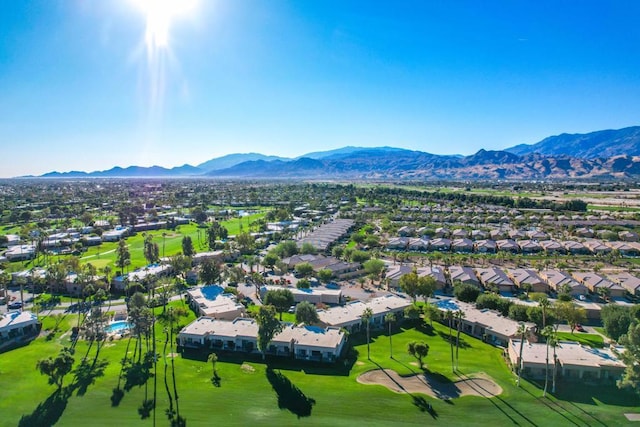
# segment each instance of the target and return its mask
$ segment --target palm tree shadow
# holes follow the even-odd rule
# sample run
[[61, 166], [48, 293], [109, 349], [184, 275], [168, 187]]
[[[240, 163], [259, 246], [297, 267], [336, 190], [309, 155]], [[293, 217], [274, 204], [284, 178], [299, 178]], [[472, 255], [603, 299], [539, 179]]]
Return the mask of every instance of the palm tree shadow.
[[69, 388], [66, 387], [59, 390], [54, 391], [45, 401], [41, 402], [31, 414], [22, 416], [18, 425], [20, 427], [47, 427], [56, 424], [66, 408], [71, 392]]
[[312, 408], [316, 401], [312, 398], [308, 397], [285, 376], [279, 372], [275, 372], [272, 368], [268, 367], [266, 373], [267, 378], [277, 395], [278, 399], [278, 407], [281, 409], [286, 409], [295, 414], [298, 418], [311, 416]]
[[95, 382], [96, 378], [103, 376], [105, 368], [109, 363], [107, 359], [98, 360], [96, 359], [91, 365], [86, 361], [82, 361], [80, 365], [75, 370], [75, 380], [71, 387], [77, 389], [76, 394], [78, 396], [83, 396], [86, 392], [88, 387]]
[[422, 412], [426, 412], [430, 414], [434, 419], [437, 419], [438, 415], [434, 408], [425, 398], [421, 396], [412, 395], [413, 405], [415, 406]]

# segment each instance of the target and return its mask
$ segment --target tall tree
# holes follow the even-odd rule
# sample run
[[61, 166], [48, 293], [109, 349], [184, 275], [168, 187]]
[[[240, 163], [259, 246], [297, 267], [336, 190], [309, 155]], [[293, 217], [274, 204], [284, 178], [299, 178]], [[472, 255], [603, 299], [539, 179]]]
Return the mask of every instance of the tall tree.
[[554, 329], [550, 326], [545, 326], [541, 333], [545, 337], [546, 343], [546, 348], [545, 371], [545, 384], [544, 386], [543, 397], [546, 397], [548, 387], [549, 367], [549, 347], [553, 338], [554, 334]]
[[419, 279], [416, 271], [415, 270], [411, 272], [404, 275], [400, 278], [399, 283], [401, 290], [411, 297], [414, 304], [416, 302], [416, 298], [419, 292]]
[[209, 258], [204, 258], [200, 266], [199, 277], [201, 282], [206, 285], [217, 283], [220, 279], [221, 269], [219, 262], [213, 259]]
[[365, 323], [366, 328], [367, 344], [367, 357], [369, 361], [370, 359], [370, 323], [373, 316], [373, 312], [371, 308], [367, 307], [368, 308], [365, 308], [361, 316], [361, 320]]
[[446, 317], [448, 321], [449, 327], [449, 338], [451, 354], [452, 370], [455, 373], [454, 358], [453, 342], [452, 335], [452, 325], [454, 317], [454, 312], [451, 310], [447, 310], [445, 314]]
[[640, 395], [640, 322], [636, 320], [629, 326], [628, 332], [620, 338], [620, 342], [624, 345], [625, 349], [620, 355], [626, 366], [623, 376], [617, 383], [619, 388], [629, 388]]
[[433, 320], [439, 320], [441, 312], [440, 311], [435, 304], [429, 303], [427, 301], [423, 307], [422, 312], [423, 310], [424, 319], [426, 320], [428, 319], [430, 323], [430, 326], [433, 327]]
[[291, 291], [287, 289], [278, 289], [274, 290], [270, 290], [266, 292], [263, 302], [264, 304], [273, 306], [279, 314], [280, 321], [282, 320], [282, 316], [283, 312], [287, 311], [294, 303], [294, 297]]
[[145, 238], [143, 248], [143, 253], [146, 260], [148, 264], [153, 264], [159, 261], [159, 248], [157, 243], [153, 242], [153, 235], [149, 234]]
[[374, 279], [380, 279], [380, 278], [386, 267], [383, 261], [379, 259], [370, 259], [364, 262], [363, 267], [365, 271], [368, 275]]
[[299, 323], [303, 323], [308, 325], [312, 325], [318, 323], [319, 319], [317, 311], [314, 305], [307, 301], [303, 301], [297, 304], [295, 312], [296, 322]]
[[392, 358], [393, 360], [392, 341], [392, 325], [393, 323], [396, 319], [395, 314], [391, 312], [390, 312], [385, 315], [385, 322], [387, 322], [389, 329], [390, 352], [390, 358]]
[[518, 363], [517, 369], [518, 375], [516, 384], [519, 388], [520, 382], [523, 365], [523, 351], [524, 347], [525, 335], [527, 332], [527, 328], [524, 323], [520, 323], [517, 330], [517, 333], [520, 337], [520, 345]]
[[124, 239], [120, 239], [118, 243], [118, 247], [116, 249], [116, 266], [120, 268], [123, 274], [125, 267], [129, 266], [131, 261], [131, 257], [127, 243]]
[[260, 307], [256, 317], [256, 321], [258, 324], [258, 347], [262, 354], [264, 360], [266, 356], [266, 352], [271, 341], [276, 334], [282, 331], [283, 327], [276, 317], [276, 311], [274, 307], [269, 305], [264, 305]]
[[421, 342], [412, 341], [407, 344], [407, 349], [408, 353], [417, 359], [419, 363], [421, 369], [423, 369], [423, 359], [428, 355], [430, 347], [427, 343], [420, 341]]
[[74, 361], [71, 350], [67, 348], [63, 348], [55, 358], [50, 357], [46, 359], [40, 359], [35, 366], [42, 375], [46, 375], [49, 379], [49, 384], [55, 384], [59, 390], [62, 388], [64, 376], [71, 371]]
[[536, 300], [542, 312], [542, 326], [543, 330], [546, 326], [547, 320], [547, 313], [551, 306], [551, 303], [548, 298], [545, 294], [536, 294], [536, 296], [534, 296], [534, 300]]
[[215, 378], [217, 375], [216, 370], [216, 366], [218, 359], [218, 357], [216, 353], [210, 353], [207, 360], [212, 366], [212, 378]]
[[456, 356], [455, 369], [457, 370], [459, 367], [459, 346], [462, 321], [465, 317], [465, 313], [464, 311], [459, 309], [455, 312], [455, 316], [457, 323], [456, 352]]
[[184, 236], [182, 240], [182, 254], [187, 257], [192, 257], [195, 253], [195, 252], [192, 239], [190, 236]]

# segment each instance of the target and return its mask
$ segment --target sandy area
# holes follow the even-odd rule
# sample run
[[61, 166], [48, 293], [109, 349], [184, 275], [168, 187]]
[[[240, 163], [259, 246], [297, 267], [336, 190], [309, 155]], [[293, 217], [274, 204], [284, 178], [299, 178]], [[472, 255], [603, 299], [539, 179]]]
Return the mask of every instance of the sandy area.
[[449, 383], [439, 381], [428, 374], [418, 374], [406, 377], [401, 376], [392, 370], [384, 369], [386, 370], [379, 369], [364, 373], [357, 378], [357, 381], [363, 384], [371, 384], [382, 385], [397, 393], [421, 393], [445, 400], [459, 397], [467, 395], [472, 395], [486, 397], [493, 397], [502, 393], [502, 388], [497, 384], [488, 376], [484, 374], [476, 374], [473, 378], [464, 376], [458, 381]]

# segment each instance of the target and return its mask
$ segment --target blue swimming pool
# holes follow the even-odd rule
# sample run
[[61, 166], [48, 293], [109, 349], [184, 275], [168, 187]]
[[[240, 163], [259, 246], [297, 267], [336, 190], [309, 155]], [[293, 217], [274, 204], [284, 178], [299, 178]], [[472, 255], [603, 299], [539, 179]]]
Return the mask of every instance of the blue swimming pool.
[[111, 323], [105, 327], [105, 332], [110, 333], [119, 333], [129, 329], [130, 328], [130, 324], [126, 321], [116, 321]]
[[446, 300], [439, 300], [434, 304], [439, 308], [445, 310], [450, 310], [455, 311], [459, 309], [459, 307], [456, 303], [449, 299], [444, 299]]
[[203, 286], [201, 289], [202, 295], [208, 300], [214, 300], [220, 295], [224, 292], [224, 288], [218, 285], [210, 285], [206, 286]]

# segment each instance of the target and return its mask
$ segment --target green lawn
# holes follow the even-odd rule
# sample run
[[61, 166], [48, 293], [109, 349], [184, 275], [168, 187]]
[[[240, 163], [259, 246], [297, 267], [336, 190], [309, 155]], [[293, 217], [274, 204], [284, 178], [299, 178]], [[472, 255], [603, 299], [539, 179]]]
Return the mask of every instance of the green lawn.
[[[366, 359], [367, 347], [361, 336], [350, 336], [358, 356], [351, 366], [320, 367], [309, 364], [285, 364], [282, 360], [269, 362], [276, 371], [269, 373], [260, 359], [221, 358], [216, 368], [221, 379], [219, 388], [211, 384], [211, 366], [201, 359], [178, 357], [174, 359], [180, 410], [190, 426], [231, 425], [292, 425], [296, 424], [342, 426], [367, 425], [420, 425], [438, 423], [444, 426], [456, 425], [503, 424], [551, 426], [578, 425], [625, 425], [624, 412], [639, 412], [637, 396], [624, 393], [612, 387], [591, 387], [580, 384], [571, 385], [559, 384], [557, 395], [544, 399], [540, 387], [525, 381], [520, 389], [514, 386], [515, 379], [503, 359], [502, 351], [464, 335], [460, 352], [460, 372], [464, 375], [483, 372], [491, 376], [504, 390], [497, 398], [464, 397], [447, 402], [422, 395], [397, 394], [381, 386], [360, 384], [355, 380], [360, 373], [381, 367], [393, 369], [405, 376], [418, 372], [416, 361], [404, 351], [410, 340], [425, 340], [431, 347], [425, 366], [443, 381], [457, 380], [458, 376], [451, 372], [450, 349], [447, 339], [448, 329], [441, 325], [434, 328], [405, 328], [393, 334], [394, 359], [390, 358], [389, 337], [385, 333], [373, 334], [370, 360]], [[70, 338], [60, 331], [53, 340], [39, 339], [25, 347], [3, 354], [0, 359], [0, 399], [3, 409], [1, 425], [16, 426], [24, 415], [23, 425], [37, 426], [36, 417], [45, 417], [44, 425], [84, 426], [153, 425], [152, 417], [141, 420], [138, 410], [143, 400], [153, 395], [153, 378], [126, 391], [117, 406], [111, 406], [112, 390], [117, 386], [121, 360], [127, 349], [127, 340], [107, 342], [101, 350], [92, 374], [82, 384], [71, 374], [65, 378], [65, 395], [59, 395], [34, 368], [37, 359], [55, 354]], [[164, 385], [164, 358], [158, 362], [157, 389], [157, 425], [169, 425], [163, 412], [169, 407]], [[87, 351], [87, 344], [81, 341], [76, 348], [76, 366]], [[157, 326], [158, 351], [164, 356], [162, 327]], [[62, 318], [60, 327], [67, 328], [74, 324], [73, 315]], [[432, 414], [422, 411], [421, 399], [434, 405]], [[95, 354], [94, 346], [86, 356], [92, 361]], [[51, 326], [53, 319], [46, 319], [45, 325]]]
[[[196, 224], [179, 225], [175, 230], [156, 230], [137, 234], [126, 239], [131, 257], [130, 271], [147, 265], [143, 250], [145, 235], [152, 234], [154, 242], [158, 244], [161, 257], [174, 255], [182, 252], [182, 239], [186, 236], [191, 236], [196, 252], [203, 252], [208, 251], [206, 239], [206, 228], [198, 228]], [[81, 264], [90, 263], [100, 271], [108, 264], [116, 272], [115, 266], [117, 242], [105, 242], [98, 246], [89, 247], [80, 257]], [[266, 211], [239, 218], [233, 218], [227, 221], [221, 221], [221, 224], [227, 228], [229, 235], [235, 235], [242, 231], [248, 232], [256, 229], [250, 229], [250, 224], [266, 216]], [[44, 265], [44, 257], [37, 260], [17, 263], [10, 263], [7, 270], [11, 272]], [[71, 255], [58, 256], [51, 257], [52, 262], [58, 259], [62, 259]]]
[[568, 341], [575, 341], [581, 344], [586, 345], [592, 347], [601, 348], [604, 346], [604, 342], [603, 337], [597, 334], [592, 334], [577, 332], [572, 333], [568, 332], [558, 332], [557, 335], [559, 340]]

